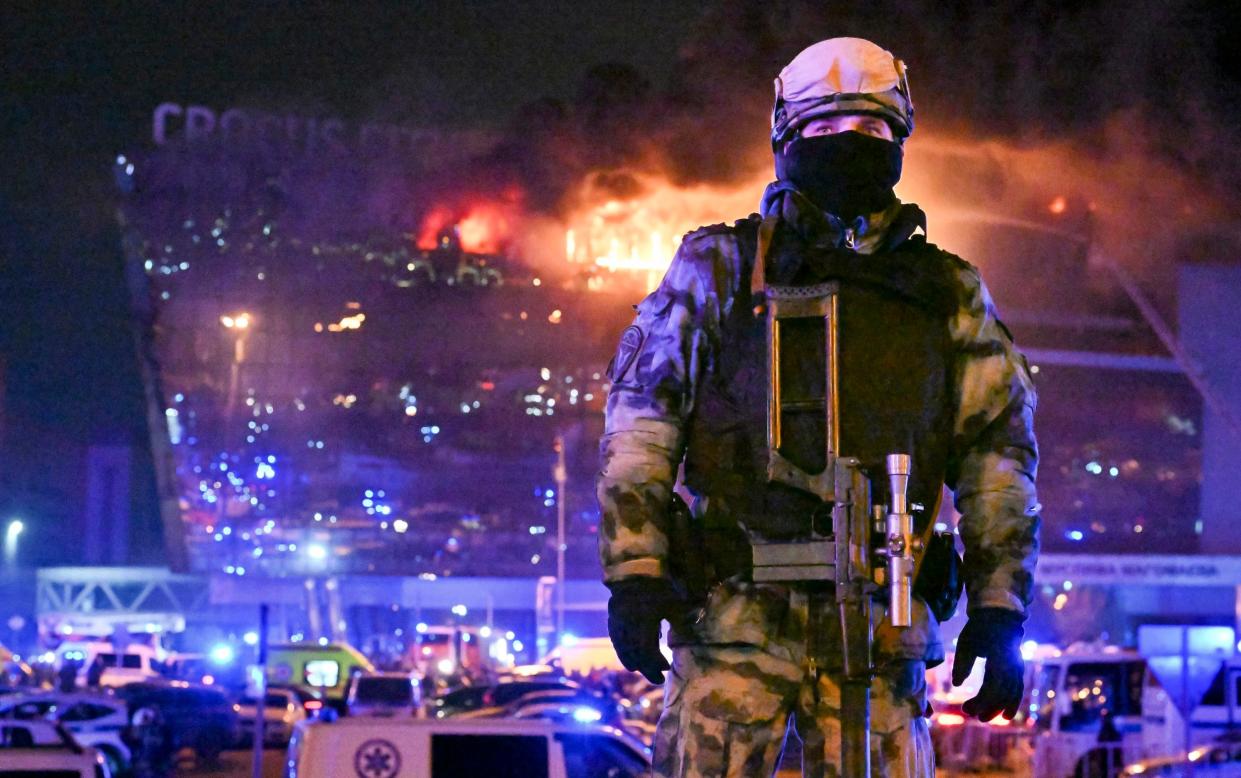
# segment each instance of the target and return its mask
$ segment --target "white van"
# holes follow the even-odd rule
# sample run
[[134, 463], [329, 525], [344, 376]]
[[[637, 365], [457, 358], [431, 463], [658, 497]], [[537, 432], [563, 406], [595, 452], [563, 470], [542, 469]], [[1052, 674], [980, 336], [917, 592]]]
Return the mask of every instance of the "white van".
[[[1146, 669], [1146, 661], [1135, 652], [1118, 647], [1071, 648], [1055, 656], [1042, 659], [1036, 665], [1030, 690], [1029, 716], [1034, 726], [1033, 775], [1049, 778], [1072, 778], [1096, 749], [1110, 750], [1118, 746], [1123, 754], [1111, 761], [1119, 767], [1142, 757], [1142, 700]], [[1119, 739], [1118, 743], [1100, 743], [1104, 711], [1109, 713]]]
[[106, 687], [119, 687], [127, 684], [160, 677], [154, 666], [160, 659], [160, 652], [152, 646], [135, 642], [128, 644], [122, 652], [117, 652], [112, 643], [107, 641], [65, 641], [56, 650], [58, 668], [68, 661], [77, 665], [78, 683], [81, 687], [87, 684], [92, 664], [98, 659], [102, 667], [100, 685]]
[[373, 778], [458, 778], [465, 775], [518, 776], [525, 778], [588, 778], [602, 774], [617, 778], [645, 778], [650, 775], [649, 753], [641, 743], [617, 729], [606, 727], [556, 724], [538, 720], [383, 719], [346, 717], [334, 723], [310, 721], [299, 724], [289, 746], [285, 778], [337, 778], [351, 774]]

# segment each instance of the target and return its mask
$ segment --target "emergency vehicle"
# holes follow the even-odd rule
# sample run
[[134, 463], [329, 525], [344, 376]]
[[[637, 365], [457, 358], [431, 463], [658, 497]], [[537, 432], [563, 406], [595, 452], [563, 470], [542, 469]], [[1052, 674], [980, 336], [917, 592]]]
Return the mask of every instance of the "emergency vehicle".
[[267, 667], [267, 680], [269, 684], [294, 687], [313, 695], [321, 695], [325, 702], [343, 712], [346, 697], [353, 675], [364, 672], [374, 672], [374, 667], [366, 657], [353, 647], [342, 643], [321, 644], [306, 642], [274, 645], [269, 648]]
[[467, 775], [514, 775], [515, 764], [524, 778], [589, 778], [606, 775], [615, 778], [644, 778], [650, 774], [649, 753], [640, 742], [616, 728], [593, 725], [561, 724], [543, 720], [486, 719], [377, 719], [370, 717], [347, 717], [334, 723], [304, 722], [298, 725], [289, 746], [285, 778], [336, 778], [353, 775], [381, 778], [454, 778]]
[[1033, 727], [1033, 774], [1050, 778], [1071, 778], [1090, 761], [1109, 756], [1117, 768], [1143, 756], [1142, 715], [1143, 692], [1147, 675], [1146, 661], [1135, 652], [1112, 646], [1072, 646], [1057, 655], [1045, 657], [1035, 664], [1027, 713]]

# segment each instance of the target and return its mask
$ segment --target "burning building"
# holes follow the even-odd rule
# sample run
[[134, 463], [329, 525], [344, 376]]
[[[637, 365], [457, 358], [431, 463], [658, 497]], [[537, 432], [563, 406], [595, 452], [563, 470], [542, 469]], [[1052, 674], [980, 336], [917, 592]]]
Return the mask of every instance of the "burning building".
[[[506, 164], [505, 138], [478, 138], [471, 144], [358, 145], [383, 133], [342, 129], [308, 151], [304, 136], [190, 136], [191, 122], [182, 135], [117, 160], [131, 266], [151, 314], [149, 365], [168, 455], [169, 511], [186, 544], [189, 567], [241, 576], [255, 574], [544, 575], [554, 568], [555, 510], [566, 501], [570, 574], [595, 578], [593, 471], [609, 358], [634, 304], [660, 277], [684, 233], [700, 225], [743, 217], [755, 208], [768, 174], [761, 163], [742, 164], [732, 181], [683, 181], [660, 161], [631, 155], [609, 168], [584, 170], [549, 200]], [[1116, 265], [1128, 261], [1119, 194], [1080, 174], [1080, 161], [1063, 148], [1021, 149], [923, 136], [912, 142], [900, 193], [930, 214], [930, 239], [980, 265], [1039, 382], [1046, 549], [1127, 551], [1158, 541], [1166, 550], [1195, 551], [1202, 400], [1143, 307], [1117, 283]], [[569, 488], [560, 494], [552, 477], [553, 438], [567, 440]], [[761, 139], [741, 160], [764, 159]]]

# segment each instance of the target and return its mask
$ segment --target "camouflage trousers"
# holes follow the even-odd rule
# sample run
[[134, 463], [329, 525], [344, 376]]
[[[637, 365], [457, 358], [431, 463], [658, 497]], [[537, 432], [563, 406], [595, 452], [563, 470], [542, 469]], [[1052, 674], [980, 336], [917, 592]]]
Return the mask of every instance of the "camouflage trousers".
[[[772, 776], [778, 767], [790, 731], [802, 744], [802, 774], [807, 778], [841, 777], [840, 752], [841, 671], [829, 659], [839, 653], [838, 645], [812, 644], [803, 628], [777, 629], [762, 644], [690, 642], [674, 646], [672, 669], [665, 688], [665, 706], [657, 727], [654, 749], [654, 775], [663, 778], [708, 778]], [[926, 718], [926, 665], [924, 660], [882, 656], [871, 690], [871, 759], [873, 776], [934, 778], [934, 755]], [[793, 596], [781, 621], [805, 623], [806, 599]], [[746, 614], [770, 610], [752, 596], [743, 596]], [[734, 592], [724, 605], [725, 611], [737, 609], [740, 592]], [[706, 621], [710, 622], [717, 608], [709, 607]]]

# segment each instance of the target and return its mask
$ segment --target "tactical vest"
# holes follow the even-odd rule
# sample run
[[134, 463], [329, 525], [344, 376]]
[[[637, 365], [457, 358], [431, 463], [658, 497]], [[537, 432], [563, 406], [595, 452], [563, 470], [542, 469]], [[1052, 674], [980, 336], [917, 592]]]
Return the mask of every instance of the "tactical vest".
[[[788, 227], [780, 227], [765, 261], [768, 284], [775, 273], [784, 272], [780, 285], [810, 285], [833, 281], [839, 284], [838, 392], [840, 455], [859, 458], [871, 473], [874, 500], [887, 500], [883, 461], [890, 452], [910, 453], [914, 459], [908, 499], [927, 508], [915, 513], [915, 531], [923, 534], [942, 489], [951, 448], [954, 419], [954, 352], [948, 326], [959, 305], [956, 258], [915, 235], [892, 249], [865, 255], [841, 249], [816, 249], [805, 245]], [[724, 320], [716, 359], [708, 369], [688, 428], [685, 483], [696, 499], [695, 511], [706, 529], [733, 533], [738, 526], [763, 541], [788, 541], [831, 532], [830, 506], [806, 491], [767, 480], [767, 344], [763, 293], [752, 293], [747, 282], [755, 262], [757, 223], [753, 220], [736, 225], [743, 270], [738, 290]], [[825, 346], [822, 326], [793, 333], [795, 353], [805, 356], [782, 368], [782, 381], [808, 386], [825, 381]], [[783, 452], [809, 473], [824, 470], [822, 415], [785, 428]]]

